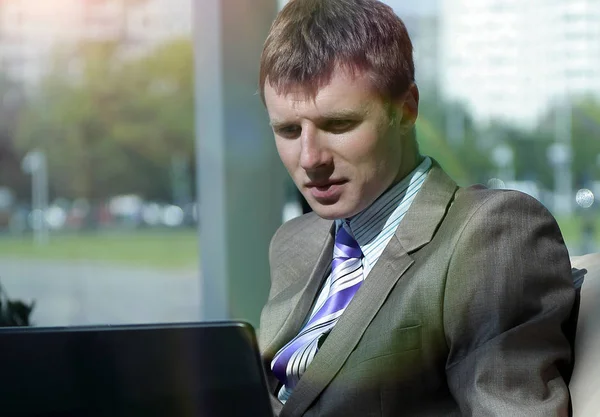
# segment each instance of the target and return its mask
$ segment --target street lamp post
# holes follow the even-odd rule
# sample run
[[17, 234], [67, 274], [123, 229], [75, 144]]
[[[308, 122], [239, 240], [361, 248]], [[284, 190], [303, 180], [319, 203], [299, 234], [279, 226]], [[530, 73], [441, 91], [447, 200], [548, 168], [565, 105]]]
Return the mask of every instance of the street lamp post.
[[39, 150], [34, 150], [27, 153], [23, 159], [22, 164], [23, 171], [30, 175], [32, 179], [32, 226], [34, 234], [34, 240], [37, 245], [46, 245], [48, 241], [48, 228], [45, 216], [48, 205], [48, 184], [47, 163], [45, 153]]

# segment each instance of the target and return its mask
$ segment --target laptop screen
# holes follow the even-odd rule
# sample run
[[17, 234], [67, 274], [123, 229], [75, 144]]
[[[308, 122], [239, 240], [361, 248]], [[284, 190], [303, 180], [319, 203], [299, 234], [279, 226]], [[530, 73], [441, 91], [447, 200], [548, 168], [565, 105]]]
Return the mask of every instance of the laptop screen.
[[201, 323], [167, 325], [45, 329], [0, 329], [0, 415], [5, 416], [33, 417], [142, 416], [184, 417], [215, 416], [268, 416], [272, 415], [254, 332], [250, 326], [242, 323]]

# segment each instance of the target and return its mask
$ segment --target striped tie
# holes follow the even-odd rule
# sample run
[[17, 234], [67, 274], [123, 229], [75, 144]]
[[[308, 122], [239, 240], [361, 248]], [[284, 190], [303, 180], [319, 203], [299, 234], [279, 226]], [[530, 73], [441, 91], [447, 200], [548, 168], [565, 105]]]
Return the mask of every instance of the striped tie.
[[332, 270], [329, 281], [329, 293], [325, 301], [309, 319], [297, 336], [281, 349], [274, 358], [271, 364], [274, 375], [285, 385], [279, 396], [281, 400], [285, 401], [318, 351], [320, 339], [333, 328], [362, 283], [363, 279], [362, 266], [362, 252], [357, 242], [344, 227], [340, 227], [336, 235], [335, 244], [333, 253]]

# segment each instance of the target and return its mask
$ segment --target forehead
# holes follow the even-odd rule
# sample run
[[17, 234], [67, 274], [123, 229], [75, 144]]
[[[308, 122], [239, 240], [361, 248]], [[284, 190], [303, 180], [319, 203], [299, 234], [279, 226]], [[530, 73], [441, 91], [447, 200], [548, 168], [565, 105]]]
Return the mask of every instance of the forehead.
[[295, 86], [287, 91], [278, 92], [267, 82], [264, 89], [265, 103], [271, 120], [282, 120], [317, 117], [340, 110], [368, 111], [375, 105], [382, 102], [367, 73], [352, 74], [345, 70], [337, 68], [333, 72], [329, 83], [317, 89], [316, 93], [310, 94], [310, 89], [299, 86]]

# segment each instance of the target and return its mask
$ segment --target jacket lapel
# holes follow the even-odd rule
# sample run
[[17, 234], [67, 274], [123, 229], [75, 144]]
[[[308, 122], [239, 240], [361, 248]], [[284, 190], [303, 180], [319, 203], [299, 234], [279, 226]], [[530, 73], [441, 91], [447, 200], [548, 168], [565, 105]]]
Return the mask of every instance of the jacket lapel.
[[396, 232], [397, 237], [408, 253], [413, 252], [430, 242], [446, 214], [453, 200], [458, 187], [455, 181], [450, 178], [434, 159], [432, 167], [421, 189], [416, 196], [409, 210], [406, 214], [399, 226]]
[[280, 417], [299, 417], [305, 412], [340, 370], [397, 282], [414, 262], [409, 254], [425, 245], [431, 240], [444, 217], [458, 187], [435, 162], [427, 178], [397, 230], [371, 272], [319, 350], [281, 411]]
[[[294, 264], [289, 266], [295, 273], [296, 280], [290, 284], [289, 293], [294, 295], [286, 296], [284, 301], [289, 307], [289, 313], [282, 318], [283, 321], [277, 332], [264, 349], [263, 356], [270, 360], [276, 353], [280, 349], [298, 333], [317, 295], [324, 277], [328, 270], [332, 261], [335, 229], [334, 223], [329, 221], [322, 221], [317, 224], [321, 226], [311, 234], [315, 240], [313, 247], [321, 248], [316, 254], [307, 252], [300, 254], [295, 258]], [[300, 278], [309, 276], [306, 280]], [[306, 248], [312, 247], [307, 243]], [[306, 268], [312, 266], [312, 270]]]

